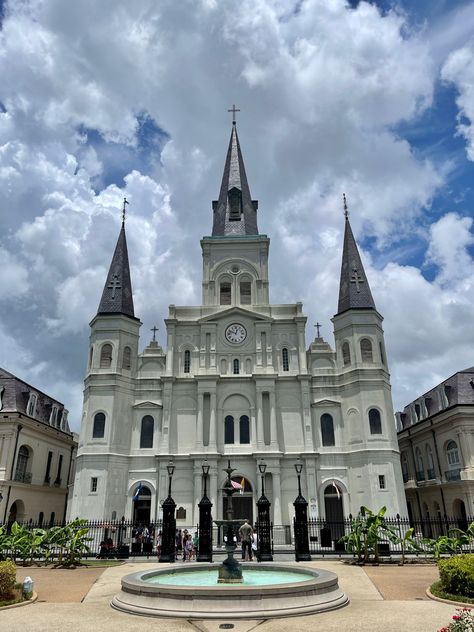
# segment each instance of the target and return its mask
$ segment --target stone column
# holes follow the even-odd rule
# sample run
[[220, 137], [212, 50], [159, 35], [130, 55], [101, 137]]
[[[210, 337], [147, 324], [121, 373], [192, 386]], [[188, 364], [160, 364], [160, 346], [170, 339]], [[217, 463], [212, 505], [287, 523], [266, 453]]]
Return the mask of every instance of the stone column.
[[216, 467], [211, 467], [210, 469], [208, 483], [209, 484], [208, 495], [213, 505], [212, 514], [214, 519], [221, 515], [221, 508], [218, 507], [218, 490], [217, 492], [218, 484], [218, 471]]
[[273, 495], [273, 525], [282, 525], [281, 500], [281, 484], [280, 471], [272, 471]]
[[216, 421], [216, 393], [211, 391], [210, 398], [210, 417], [209, 440], [209, 448], [212, 452], [217, 450], [217, 444]]
[[269, 392], [270, 414], [270, 444], [272, 449], [278, 450], [279, 446], [278, 445], [277, 426], [276, 413], [276, 400], [275, 393], [273, 390]]
[[204, 393], [198, 391], [198, 407], [197, 412], [196, 435], [196, 447], [201, 450], [203, 446], [203, 405]]
[[264, 441], [263, 418], [263, 410], [262, 393], [259, 389], [256, 392], [256, 398], [257, 420], [257, 449], [260, 450], [264, 449]]
[[201, 500], [202, 486], [202, 472], [201, 463], [195, 460], [194, 467], [194, 491], [193, 514], [193, 526], [197, 525], [199, 521], [199, 509], [198, 504]]

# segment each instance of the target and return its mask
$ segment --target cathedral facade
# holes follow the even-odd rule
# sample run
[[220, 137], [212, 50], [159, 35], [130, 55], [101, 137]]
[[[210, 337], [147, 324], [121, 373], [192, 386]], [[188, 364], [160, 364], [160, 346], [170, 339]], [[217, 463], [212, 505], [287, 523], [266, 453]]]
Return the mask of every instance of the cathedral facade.
[[346, 212], [338, 310], [334, 318], [334, 348], [319, 336], [307, 346], [302, 304], [270, 304], [268, 266], [270, 239], [257, 230], [257, 202], [251, 198], [235, 122], [232, 128], [218, 201], [213, 201], [213, 235], [201, 238], [203, 265], [201, 306], [169, 306], [166, 350], [154, 340], [139, 354], [139, 319], [135, 316], [125, 231], [123, 223], [97, 313], [92, 322], [75, 484], [69, 515], [92, 519], [131, 519], [142, 522], [157, 521], [168, 489], [167, 465], [173, 460], [172, 496], [177, 504], [177, 526], [197, 524], [199, 503], [203, 493], [202, 463], [210, 465], [208, 490], [213, 506], [213, 518], [222, 518], [224, 501], [221, 490], [228, 458], [235, 469], [234, 480], [243, 487], [233, 498], [236, 517], [256, 519], [256, 504], [261, 492], [259, 464], [265, 462], [265, 493], [271, 503], [272, 522], [276, 525], [290, 524], [297, 490], [295, 462], [303, 463], [302, 490], [309, 503], [310, 516], [334, 520], [356, 513], [362, 504], [376, 510], [386, 504], [389, 515], [406, 515], [406, 509], [381, 317], [376, 308]]

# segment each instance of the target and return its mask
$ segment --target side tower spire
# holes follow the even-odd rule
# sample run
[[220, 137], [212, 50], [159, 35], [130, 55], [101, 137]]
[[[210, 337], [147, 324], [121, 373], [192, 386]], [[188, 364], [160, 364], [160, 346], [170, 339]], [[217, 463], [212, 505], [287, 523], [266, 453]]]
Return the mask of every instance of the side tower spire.
[[121, 314], [135, 319], [131, 280], [125, 229], [125, 209], [128, 202], [125, 197], [124, 200], [122, 214], [122, 224], [120, 232], [99, 305], [97, 315], [113, 314]]
[[236, 127], [235, 114], [237, 110], [233, 105], [233, 120], [230, 140], [228, 148], [219, 196], [218, 200], [212, 203], [214, 214], [212, 236], [233, 236], [258, 235], [257, 218], [258, 202], [251, 197]]
[[343, 196], [344, 205], [345, 227], [341, 271], [338, 310], [338, 314], [342, 313], [350, 309], [376, 309], [366, 274], [362, 263], [357, 245], [351, 228], [345, 193]]

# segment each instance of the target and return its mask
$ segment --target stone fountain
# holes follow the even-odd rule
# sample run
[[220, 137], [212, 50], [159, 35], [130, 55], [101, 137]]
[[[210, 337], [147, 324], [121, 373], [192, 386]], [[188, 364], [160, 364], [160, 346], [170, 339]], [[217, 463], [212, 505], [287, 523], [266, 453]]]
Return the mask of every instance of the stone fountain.
[[195, 564], [136, 572], [124, 576], [121, 581], [121, 591], [111, 600], [112, 607], [123, 612], [145, 616], [195, 619], [262, 619], [306, 615], [340, 608], [349, 602], [348, 598], [338, 585], [338, 578], [335, 573], [306, 566], [286, 565], [271, 563], [246, 563], [242, 573], [242, 566], [234, 557], [236, 547], [235, 534], [242, 521], [233, 519], [232, 495], [237, 491], [232, 485], [231, 475], [234, 470], [229, 461], [226, 469], [227, 478], [221, 491], [228, 497], [226, 520], [218, 520], [214, 523], [223, 529], [227, 558], [221, 563]]

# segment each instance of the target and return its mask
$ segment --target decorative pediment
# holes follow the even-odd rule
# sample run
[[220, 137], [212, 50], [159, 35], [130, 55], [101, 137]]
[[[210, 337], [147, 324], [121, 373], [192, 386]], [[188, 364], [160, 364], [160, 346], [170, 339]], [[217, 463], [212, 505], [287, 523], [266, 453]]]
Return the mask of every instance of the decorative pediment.
[[341, 403], [337, 401], [328, 399], [324, 399], [312, 403], [311, 406], [314, 407], [341, 407]]
[[139, 402], [133, 405], [132, 408], [137, 409], [142, 409], [159, 408], [159, 409], [163, 408], [163, 406], [161, 402], [154, 402], [147, 400], [148, 401]]
[[255, 321], [274, 322], [273, 318], [255, 312], [241, 307], [233, 306], [227, 309], [202, 318], [197, 321], [198, 323], [202, 323], [221, 320], [230, 316], [244, 316], [251, 319]]

